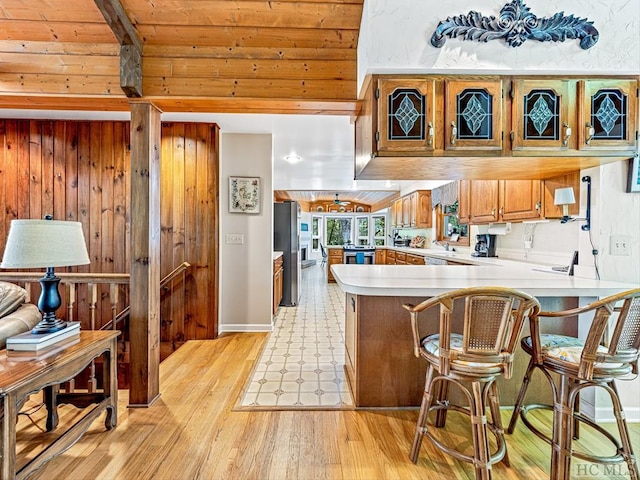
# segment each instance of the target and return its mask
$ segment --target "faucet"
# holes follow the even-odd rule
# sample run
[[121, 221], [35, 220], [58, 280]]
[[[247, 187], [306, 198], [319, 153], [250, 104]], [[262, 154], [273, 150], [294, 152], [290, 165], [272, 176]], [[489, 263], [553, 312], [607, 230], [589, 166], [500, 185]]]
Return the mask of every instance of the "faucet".
[[455, 252], [455, 248], [454, 247], [450, 247], [449, 243], [445, 242], [440, 242], [435, 240], [431, 243], [441, 246], [446, 250], [444, 251], [450, 251]]

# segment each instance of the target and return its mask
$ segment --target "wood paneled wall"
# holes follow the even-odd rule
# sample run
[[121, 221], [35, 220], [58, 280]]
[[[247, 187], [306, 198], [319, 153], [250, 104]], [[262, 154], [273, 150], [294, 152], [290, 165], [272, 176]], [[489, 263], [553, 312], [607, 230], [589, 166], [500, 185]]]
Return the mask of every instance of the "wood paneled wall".
[[[41, 218], [49, 212], [56, 219], [81, 221], [92, 264], [67, 269], [82, 272], [129, 272], [129, 230], [131, 219], [129, 214], [130, 196], [129, 176], [130, 154], [130, 122], [103, 122], [32, 120], [0, 120], [0, 202], [4, 215], [0, 222], [0, 248], [2, 252], [11, 220], [17, 218]], [[161, 266], [163, 276], [185, 260], [192, 265], [187, 274], [177, 279], [163, 292], [162, 309], [162, 341], [173, 347], [188, 339], [213, 338], [217, 333], [217, 268], [216, 261], [218, 226], [217, 210], [218, 180], [218, 126], [210, 124], [166, 124], [162, 129]], [[111, 315], [108, 286], [101, 293], [97, 328], [107, 322]], [[86, 288], [78, 292], [77, 317], [87, 329], [88, 308]], [[123, 305], [129, 302], [123, 291]], [[38, 286], [34, 298], [40, 294]]]

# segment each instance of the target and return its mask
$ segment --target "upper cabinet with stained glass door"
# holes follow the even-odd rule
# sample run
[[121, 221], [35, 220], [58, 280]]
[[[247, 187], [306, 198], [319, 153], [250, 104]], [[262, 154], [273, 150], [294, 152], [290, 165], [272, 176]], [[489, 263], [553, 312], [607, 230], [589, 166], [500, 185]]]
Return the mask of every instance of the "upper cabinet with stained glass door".
[[503, 136], [502, 129], [502, 82], [499, 78], [495, 80], [471, 81], [445, 80], [445, 137], [444, 146], [445, 150], [502, 151]]
[[376, 131], [377, 148], [378, 152], [391, 152], [395, 151], [429, 153], [435, 149], [435, 79], [408, 79], [379, 79], [376, 95], [378, 104], [377, 133]]
[[636, 80], [614, 79], [581, 80], [578, 85], [581, 117], [578, 122], [578, 149], [583, 150], [634, 150], [637, 144], [637, 137], [638, 121], [636, 112], [638, 108], [638, 85]]
[[515, 79], [512, 85], [512, 120], [511, 143], [513, 151], [534, 151], [559, 153], [564, 150], [575, 150], [577, 143], [574, 133], [576, 126], [576, 81], [570, 80], [521, 80]]

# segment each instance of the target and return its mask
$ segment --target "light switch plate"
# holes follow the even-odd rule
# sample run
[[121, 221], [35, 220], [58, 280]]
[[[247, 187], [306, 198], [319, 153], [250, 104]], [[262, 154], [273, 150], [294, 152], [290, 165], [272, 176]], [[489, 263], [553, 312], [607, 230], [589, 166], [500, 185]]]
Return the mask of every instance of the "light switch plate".
[[242, 234], [226, 234], [225, 240], [227, 245], [228, 244], [243, 244], [244, 242], [244, 235]]

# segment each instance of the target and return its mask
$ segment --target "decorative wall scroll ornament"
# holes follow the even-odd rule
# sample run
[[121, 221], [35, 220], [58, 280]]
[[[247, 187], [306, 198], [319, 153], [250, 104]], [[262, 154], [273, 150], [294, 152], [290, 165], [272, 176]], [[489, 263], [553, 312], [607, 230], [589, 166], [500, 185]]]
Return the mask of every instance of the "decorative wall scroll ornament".
[[466, 15], [461, 15], [450, 17], [439, 23], [431, 38], [431, 44], [438, 49], [444, 45], [446, 38], [464, 37], [465, 40], [486, 41], [503, 38], [512, 47], [517, 47], [521, 45], [528, 39], [540, 41], [563, 41], [567, 39], [580, 39], [580, 48], [589, 49], [597, 43], [599, 36], [598, 30], [593, 26], [593, 22], [586, 19], [577, 18], [572, 15], [564, 16], [564, 12], [557, 13], [548, 18], [539, 18], [530, 12], [530, 8], [525, 5], [523, 0], [513, 0], [502, 7], [499, 18], [493, 16], [487, 17], [478, 12], [471, 11]]

